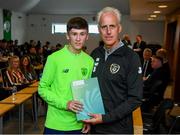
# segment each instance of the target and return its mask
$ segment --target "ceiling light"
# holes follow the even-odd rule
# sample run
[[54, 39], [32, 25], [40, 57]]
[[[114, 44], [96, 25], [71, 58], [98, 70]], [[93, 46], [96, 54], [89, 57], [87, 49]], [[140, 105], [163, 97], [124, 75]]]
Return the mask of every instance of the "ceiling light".
[[157, 14], [161, 13], [161, 11], [154, 11], [153, 13]]
[[149, 16], [152, 18], [156, 18], [157, 16], [158, 15], [153, 15], [155, 14]]
[[169, 6], [165, 5], [160, 5], [157, 7], [162, 8], [167, 8]]
[[155, 20], [152, 18], [148, 18], [148, 20]]

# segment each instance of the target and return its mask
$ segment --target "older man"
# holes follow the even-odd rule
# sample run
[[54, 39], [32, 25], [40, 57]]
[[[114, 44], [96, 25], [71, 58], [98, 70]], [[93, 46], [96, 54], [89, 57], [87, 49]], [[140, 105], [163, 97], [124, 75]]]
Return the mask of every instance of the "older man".
[[106, 7], [99, 12], [97, 16], [99, 32], [102, 39], [104, 43], [104, 46], [100, 46], [93, 51], [91, 55], [95, 61], [93, 72], [93, 77], [97, 76], [100, 86], [103, 101], [105, 108], [105, 115], [97, 114], [89, 114], [93, 117], [89, 120], [85, 120], [85, 122], [93, 124], [92, 133], [107, 133], [107, 134], [111, 133], [115, 134], [116, 133], [133, 134], [133, 128], [132, 113], [137, 107], [141, 105], [142, 91], [142, 71], [140, 61], [138, 55], [131, 49], [123, 44], [119, 39], [119, 34], [121, 31], [121, 23], [120, 25], [121, 16], [120, 12], [116, 9], [111, 7]]

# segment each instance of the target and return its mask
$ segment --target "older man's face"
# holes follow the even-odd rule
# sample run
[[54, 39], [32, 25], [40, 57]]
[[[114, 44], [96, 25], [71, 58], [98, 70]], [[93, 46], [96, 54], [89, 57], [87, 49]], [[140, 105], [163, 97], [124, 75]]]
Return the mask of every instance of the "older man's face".
[[104, 41], [105, 45], [107, 48], [111, 48], [113, 46], [117, 45], [119, 42], [119, 34], [121, 31], [121, 27], [119, 23], [118, 22], [117, 18], [114, 14], [109, 12], [110, 13], [105, 13], [101, 16], [100, 21], [99, 27], [99, 31], [101, 35], [102, 40]]

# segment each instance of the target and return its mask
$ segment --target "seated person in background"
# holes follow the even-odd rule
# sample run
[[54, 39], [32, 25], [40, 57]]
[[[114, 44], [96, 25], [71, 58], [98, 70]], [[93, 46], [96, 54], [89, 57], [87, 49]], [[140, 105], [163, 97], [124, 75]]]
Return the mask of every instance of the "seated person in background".
[[152, 50], [148, 48], [146, 48], [143, 52], [143, 59], [141, 59], [142, 67], [142, 73], [143, 77], [146, 77], [152, 73], [153, 69], [151, 66], [151, 63], [152, 59], [151, 61], [152, 54]]
[[[151, 101], [148, 103], [151, 104], [156, 105], [160, 103], [163, 99], [164, 93], [165, 90], [167, 85], [166, 81], [167, 75], [162, 65], [163, 65], [163, 59], [160, 57], [154, 55], [152, 58], [151, 67], [152, 65], [153, 71], [150, 75], [151, 76], [145, 77], [143, 77], [144, 82], [143, 93], [144, 98], [147, 99], [151, 98]], [[157, 82], [161, 82], [158, 85], [157, 84]], [[153, 88], [156, 84], [157, 86], [155, 87], [157, 88]]]
[[129, 35], [128, 34], [124, 34], [123, 37], [122, 42], [130, 48], [132, 49], [132, 46]]
[[11, 86], [16, 85], [16, 86], [20, 85], [18, 86], [29, 83], [29, 81], [27, 80], [22, 72], [19, 67], [20, 67], [19, 61], [20, 63], [20, 61], [18, 56], [12, 56], [9, 60], [9, 66], [6, 71], [6, 74], [8, 78], [9, 84]]
[[31, 46], [31, 48], [29, 50], [29, 54], [28, 55], [30, 58], [33, 66], [36, 66], [40, 64], [39, 62], [38, 64], [38, 61], [36, 49], [35, 47]]
[[142, 40], [142, 36], [141, 35], [137, 35], [136, 37], [136, 41], [133, 46], [133, 50], [137, 53], [138, 53], [139, 57], [142, 58], [143, 52], [146, 47], [146, 42]]
[[20, 65], [20, 67], [22, 72], [27, 80], [31, 83], [35, 82], [36, 80], [37, 82], [37, 75], [34, 69], [34, 68], [31, 63], [29, 56], [25, 55], [21, 58]]
[[10, 95], [10, 91], [8, 90], [12, 90], [12, 87], [4, 87], [3, 84], [3, 80], [1, 72], [0, 74], [0, 101], [6, 98]]
[[166, 82], [167, 84], [170, 80], [170, 67], [169, 66], [168, 57], [166, 49], [160, 48], [162, 49], [158, 49], [156, 52], [156, 56], [158, 56], [162, 58], [163, 60], [163, 67], [166, 73], [167, 79], [166, 77]]
[[151, 67], [152, 65], [153, 71], [148, 77], [143, 77], [144, 83], [144, 87], [145, 87], [147, 88], [152, 86], [154, 82], [158, 81], [156, 80], [161, 80], [163, 83], [167, 81], [166, 80], [167, 75], [163, 67], [163, 59], [161, 57], [153, 55], [152, 58]]

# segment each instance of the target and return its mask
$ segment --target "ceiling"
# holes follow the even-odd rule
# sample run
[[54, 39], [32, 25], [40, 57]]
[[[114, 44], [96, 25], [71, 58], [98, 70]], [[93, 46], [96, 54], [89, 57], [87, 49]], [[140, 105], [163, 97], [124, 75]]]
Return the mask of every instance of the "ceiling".
[[141, 21], [147, 20], [147, 19], [151, 13], [152, 14], [154, 10], [158, 10], [158, 5], [160, 4], [164, 4], [164, 3], [168, 5], [168, 8], [164, 9], [161, 9], [162, 14], [159, 14], [155, 20], [162, 20], [164, 19], [164, 15], [168, 14], [180, 8], [180, 0], [0, 0], [0, 8], [5, 9], [9, 9], [13, 11], [22, 12], [24, 12], [30, 14], [95, 14], [101, 9], [106, 6], [112, 6], [119, 9], [121, 13], [126, 15], [130, 15], [132, 20], [143, 20]]
[[[154, 14], [157, 15], [157, 17], [153, 19], [156, 20], [163, 20], [165, 19], [165, 15], [167, 15], [179, 9], [180, 9], [180, 0], [134, 0], [130, 0], [130, 11], [131, 19], [134, 20], [148, 20], [146, 19], [150, 17], [149, 16], [153, 14], [153, 11], [157, 11], [158, 10], [162, 12], [159, 14]], [[158, 8], [159, 5], [166, 5], [169, 7], [162, 9]], [[141, 2], [139, 3], [137, 3], [137, 1]]]

